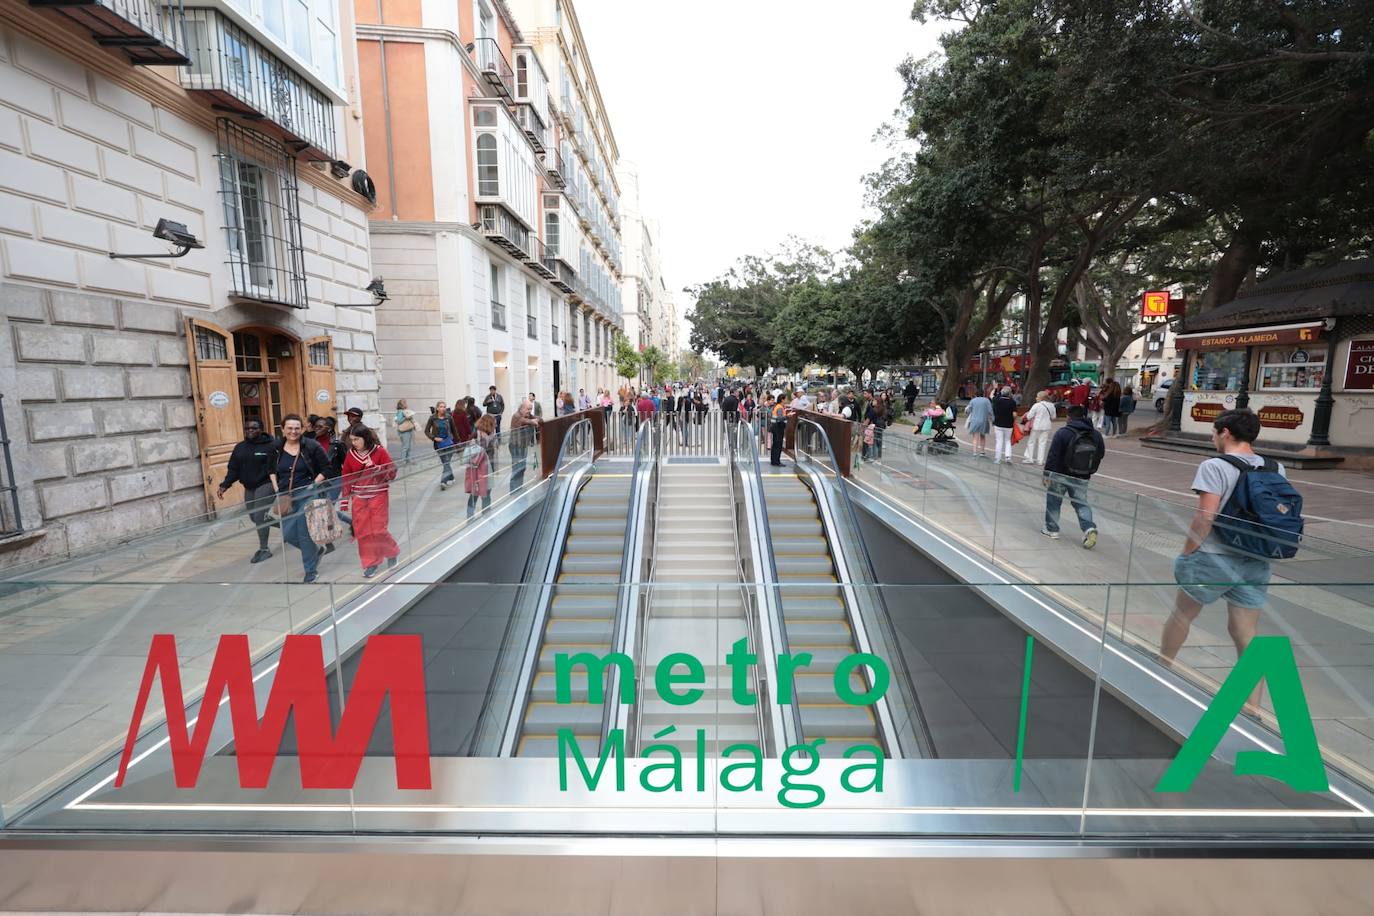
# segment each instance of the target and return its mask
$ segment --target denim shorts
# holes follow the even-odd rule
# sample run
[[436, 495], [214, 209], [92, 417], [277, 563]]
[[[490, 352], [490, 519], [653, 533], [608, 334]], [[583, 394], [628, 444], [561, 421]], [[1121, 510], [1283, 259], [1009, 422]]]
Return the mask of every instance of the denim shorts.
[[1222, 554], [1199, 551], [1178, 556], [1174, 563], [1174, 577], [1181, 590], [1199, 604], [1205, 605], [1224, 598], [1228, 604], [1251, 609], [1261, 609], [1265, 606], [1270, 575], [1270, 563], [1267, 559], [1232, 553]]

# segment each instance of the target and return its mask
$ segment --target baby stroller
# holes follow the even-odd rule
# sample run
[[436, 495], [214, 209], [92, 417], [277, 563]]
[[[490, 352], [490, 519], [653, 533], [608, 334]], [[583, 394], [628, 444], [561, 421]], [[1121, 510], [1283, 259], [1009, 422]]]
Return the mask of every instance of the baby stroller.
[[955, 433], [957, 414], [957, 407], [951, 406], [943, 416], [930, 418], [930, 438], [922, 437], [918, 443], [918, 451], [928, 451], [949, 453], [957, 450], [958, 444], [955, 438]]

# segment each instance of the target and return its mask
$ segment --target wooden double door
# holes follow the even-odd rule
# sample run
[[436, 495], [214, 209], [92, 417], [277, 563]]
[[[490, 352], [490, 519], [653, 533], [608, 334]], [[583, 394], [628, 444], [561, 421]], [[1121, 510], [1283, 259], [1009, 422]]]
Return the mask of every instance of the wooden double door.
[[337, 416], [338, 411], [333, 344], [328, 336], [297, 340], [278, 329], [249, 327], [228, 331], [205, 320], [187, 319], [187, 335], [193, 394], [207, 511], [240, 503], [243, 497], [242, 487], [234, 486], [220, 502], [214, 495], [225, 475], [232, 450], [243, 439], [245, 422], [257, 418], [269, 434], [280, 437], [282, 417], [293, 413], [305, 417], [311, 414]]

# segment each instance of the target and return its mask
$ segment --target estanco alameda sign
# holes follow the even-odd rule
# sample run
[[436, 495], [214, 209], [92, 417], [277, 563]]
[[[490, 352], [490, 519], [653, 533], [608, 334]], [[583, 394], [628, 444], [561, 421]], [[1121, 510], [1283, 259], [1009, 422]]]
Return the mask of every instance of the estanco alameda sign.
[[[332, 727], [322, 640], [319, 635], [286, 636], [264, 712], [257, 709], [248, 636], [221, 636], [193, 732], [189, 732], [174, 635], [153, 636], [114, 786], [123, 785], [155, 680], [160, 680], [175, 785], [182, 790], [196, 787], [216, 717], [227, 696], [241, 789], [266, 788], [289, 720], [294, 723], [302, 789], [353, 789], [368, 744], [385, 702], [389, 702], [396, 785], [400, 790], [428, 790], [432, 787], [422, 640], [419, 635], [373, 635], [366, 641], [336, 731]], [[1250, 643], [1156, 786], [1158, 792], [1187, 792], [1260, 682], [1268, 685], [1286, 753], [1252, 750], [1236, 754], [1235, 774], [1269, 776], [1298, 791], [1327, 792], [1328, 782], [1290, 641], [1286, 637], [1260, 636]], [[573, 703], [573, 674], [584, 673], [591, 704], [604, 702], [603, 672], [619, 669], [619, 704], [633, 705], [640, 696], [634, 661], [622, 653], [583, 653], [556, 655], [556, 703]], [[560, 789], [567, 791], [573, 769], [586, 789], [626, 790], [625, 735], [612, 728], [594, 761], [588, 761], [570, 729], [558, 734]], [[695, 730], [693, 779], [687, 780], [688, 762], [675, 742], [651, 743], [641, 750], [638, 782], [648, 792], [706, 791], [706, 733]], [[833, 682], [836, 703], [869, 707], [883, 698], [892, 679], [887, 665], [877, 654], [855, 652], [836, 666]], [[659, 662], [653, 678], [653, 693], [669, 706], [689, 707], [703, 699], [707, 682], [703, 661], [687, 653], [672, 653]], [[825, 801], [823, 786], [796, 781], [818, 770], [824, 737], [788, 747], [781, 757], [784, 773], [777, 798], [785, 807], [810, 808]], [[739, 742], [721, 750], [720, 788], [728, 792], [764, 792], [763, 751], [756, 743]], [[850, 793], [883, 792], [884, 756], [877, 745], [860, 745], [845, 749], [840, 785]], [[731, 675], [730, 701], [748, 708], [760, 702], [749, 688], [749, 672], [759, 659], [741, 639], [724, 658]], [[791, 705], [791, 674], [812, 664], [810, 652], [778, 655], [778, 705]], [[862, 668], [868, 671], [865, 689], [856, 689], [850, 675]], [[677, 731], [670, 726], [653, 737], [663, 739]]]

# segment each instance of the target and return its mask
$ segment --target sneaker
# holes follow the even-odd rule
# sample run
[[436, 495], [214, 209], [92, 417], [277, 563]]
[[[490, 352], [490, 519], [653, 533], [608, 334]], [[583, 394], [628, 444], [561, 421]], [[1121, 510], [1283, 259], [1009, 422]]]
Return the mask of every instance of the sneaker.
[[398, 562], [398, 557], [393, 557], [386, 560], [386, 564], [388, 569], [394, 568]]
[[1057, 531], [1052, 531], [1046, 528], [1042, 528], [1040, 531], [1041, 534], [1051, 539], [1059, 539], [1061, 534]]
[[364, 578], [373, 578], [377, 573], [378, 569], [378, 565], [373, 565], [365, 568], [363, 571]]
[[440, 487], [441, 491], [449, 489], [450, 482], [446, 481], [440, 481]]
[[303, 581], [304, 584], [310, 584], [316, 582], [318, 578], [318, 574], [314, 572], [305, 574]]
[[1089, 528], [1083, 535], [1082, 545], [1086, 549], [1093, 549], [1097, 543], [1098, 537], [1098, 532], [1096, 528]]
[[270, 550], [264, 549], [259, 549], [253, 556], [249, 562], [255, 564], [266, 560], [272, 557], [273, 555]]

